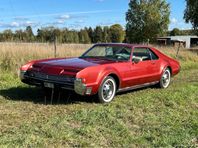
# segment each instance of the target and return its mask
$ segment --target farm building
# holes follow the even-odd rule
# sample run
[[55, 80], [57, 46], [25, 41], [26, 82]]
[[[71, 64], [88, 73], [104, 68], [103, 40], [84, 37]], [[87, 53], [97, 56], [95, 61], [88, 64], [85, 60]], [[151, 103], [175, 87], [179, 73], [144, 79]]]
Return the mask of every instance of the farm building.
[[162, 45], [169, 45], [173, 44], [174, 46], [178, 44], [178, 43], [182, 44], [185, 48], [190, 48], [194, 46], [197, 46], [198, 44], [198, 36], [168, 36], [166, 37], [161, 37], [157, 38], [158, 43]]

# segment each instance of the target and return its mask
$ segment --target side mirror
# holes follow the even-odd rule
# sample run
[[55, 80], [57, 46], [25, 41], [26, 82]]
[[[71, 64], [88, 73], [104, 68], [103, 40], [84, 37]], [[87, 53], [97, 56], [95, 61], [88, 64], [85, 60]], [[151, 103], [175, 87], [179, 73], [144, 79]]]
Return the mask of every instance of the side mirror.
[[134, 61], [132, 62], [136, 64], [139, 63], [141, 60], [141, 58], [137, 57], [133, 57], [132, 61]]

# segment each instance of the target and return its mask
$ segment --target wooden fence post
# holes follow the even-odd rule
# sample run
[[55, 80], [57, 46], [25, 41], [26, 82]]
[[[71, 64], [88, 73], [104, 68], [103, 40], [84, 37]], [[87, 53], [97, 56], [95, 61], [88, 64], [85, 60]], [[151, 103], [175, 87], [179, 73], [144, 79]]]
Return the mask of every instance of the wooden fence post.
[[56, 59], [57, 55], [57, 44], [56, 46], [57, 42], [57, 38], [54, 34], [54, 56]]

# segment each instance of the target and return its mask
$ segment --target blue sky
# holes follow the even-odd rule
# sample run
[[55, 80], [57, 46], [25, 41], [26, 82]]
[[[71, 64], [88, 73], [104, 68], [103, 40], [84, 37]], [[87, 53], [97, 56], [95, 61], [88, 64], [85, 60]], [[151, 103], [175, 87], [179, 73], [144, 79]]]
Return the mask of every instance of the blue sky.
[[[124, 27], [126, 23], [125, 20], [125, 14], [128, 8], [129, 0], [0, 0], [0, 31], [7, 29], [11, 29], [14, 30], [19, 29], [23, 29], [30, 24], [36, 33], [37, 28], [49, 26], [62, 27], [66, 27], [72, 29], [79, 29], [87, 26], [95, 27], [96, 25], [100, 25], [104, 26], [107, 25], [111, 25], [117, 23], [122, 24]], [[182, 29], [187, 29], [191, 28], [191, 24], [186, 24], [183, 19], [183, 14], [185, 7], [185, 0], [166, 0], [170, 3], [171, 9], [171, 14], [170, 18], [171, 22], [169, 29], [170, 30], [176, 27]]]

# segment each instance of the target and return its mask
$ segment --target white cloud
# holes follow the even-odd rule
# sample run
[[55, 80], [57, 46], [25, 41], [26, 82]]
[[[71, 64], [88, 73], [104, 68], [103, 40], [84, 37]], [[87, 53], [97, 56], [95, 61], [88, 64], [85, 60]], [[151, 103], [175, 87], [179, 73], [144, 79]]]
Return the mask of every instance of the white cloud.
[[53, 23], [56, 24], [64, 24], [66, 20], [72, 19], [71, 18], [71, 16], [67, 14], [63, 14], [65, 15], [61, 15], [55, 18], [56, 20], [57, 18], [57, 21]]
[[21, 25], [17, 22], [12, 22], [8, 25], [10, 25], [10, 27], [19, 27]]
[[40, 23], [37, 22], [29, 21], [12, 21], [14, 22], [6, 23], [0, 22], [0, 27], [5, 28], [21, 28], [29, 26], [35, 27], [36, 26]]
[[72, 17], [70, 15], [66, 14], [64, 15], [62, 15], [57, 18], [64, 20], [69, 19]]
[[39, 24], [39, 23], [31, 21], [24, 21], [26, 22], [21, 22], [21, 26], [35, 26]]
[[172, 18], [171, 21], [172, 24], [177, 24], [178, 22], [179, 21], [175, 18]]
[[59, 19], [56, 23], [60, 24], [64, 24], [65, 22], [65, 20], [61, 19]]

